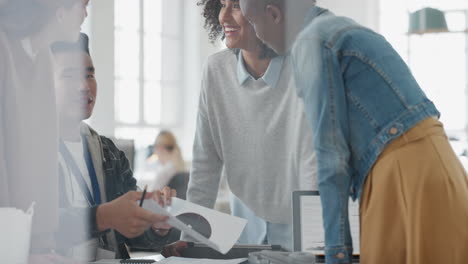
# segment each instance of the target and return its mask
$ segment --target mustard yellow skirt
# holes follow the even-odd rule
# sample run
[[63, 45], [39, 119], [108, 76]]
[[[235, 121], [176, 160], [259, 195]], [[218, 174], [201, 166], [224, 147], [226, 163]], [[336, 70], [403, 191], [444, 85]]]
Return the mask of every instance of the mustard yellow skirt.
[[366, 264], [468, 264], [468, 177], [458, 158], [455, 154], [450, 145], [441, 123], [435, 119], [431, 118], [420, 123], [401, 136], [390, 143], [383, 152], [367, 177], [360, 203], [361, 241], [361, 263]]

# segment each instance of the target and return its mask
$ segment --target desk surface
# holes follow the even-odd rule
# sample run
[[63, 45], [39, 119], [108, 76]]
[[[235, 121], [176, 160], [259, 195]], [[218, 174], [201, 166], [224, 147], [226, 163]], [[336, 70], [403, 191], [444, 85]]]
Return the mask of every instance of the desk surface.
[[[164, 259], [164, 257], [160, 254], [158, 254], [154, 252], [147, 252], [144, 251], [140, 252], [131, 252], [130, 255], [132, 259], [154, 259], [157, 261]], [[316, 262], [319, 263], [321, 262]], [[355, 263], [354, 261], [353, 263]]]

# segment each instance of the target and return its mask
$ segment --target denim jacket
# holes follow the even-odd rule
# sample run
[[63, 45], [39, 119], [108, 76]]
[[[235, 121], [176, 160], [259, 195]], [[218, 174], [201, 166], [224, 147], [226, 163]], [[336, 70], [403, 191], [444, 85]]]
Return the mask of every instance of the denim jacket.
[[348, 212], [348, 197], [359, 198], [368, 173], [387, 144], [421, 121], [433, 116], [438, 117], [439, 113], [432, 102], [424, 94], [405, 63], [384, 37], [358, 24], [350, 19], [336, 16], [324, 9], [316, 6], [309, 11], [304, 28], [297, 38], [291, 51], [291, 58], [299, 96], [304, 100], [306, 114], [313, 128], [314, 142], [318, 163], [318, 181], [322, 204], [325, 234], [325, 243], [327, 263], [349, 263], [352, 252], [352, 244], [349, 227]]

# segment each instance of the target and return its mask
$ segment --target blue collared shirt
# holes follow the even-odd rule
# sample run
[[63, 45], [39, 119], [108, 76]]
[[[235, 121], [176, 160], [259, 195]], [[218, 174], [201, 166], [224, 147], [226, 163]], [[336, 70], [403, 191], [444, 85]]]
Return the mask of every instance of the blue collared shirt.
[[322, 203], [323, 211], [327, 263], [349, 263], [353, 248], [349, 229], [348, 210], [348, 200], [349, 194], [355, 199], [360, 197], [367, 175], [388, 143], [397, 138], [418, 123], [430, 117], [440, 115], [434, 105], [426, 96], [412, 75], [409, 68], [394, 49], [383, 37], [347, 18], [335, 16], [326, 10], [316, 6], [309, 11], [304, 28], [297, 38], [291, 51], [292, 65], [299, 96], [304, 100], [305, 110], [313, 130], [314, 142], [318, 163], [318, 180]]
[[[279, 80], [284, 58], [283, 56], [278, 56], [273, 58], [272, 58], [265, 74], [261, 78], [269, 87], [275, 88]], [[239, 82], [242, 86], [246, 81], [250, 79], [254, 80], [254, 78], [247, 70], [245, 66], [245, 62], [242, 55], [242, 50], [238, 54], [237, 75]]]

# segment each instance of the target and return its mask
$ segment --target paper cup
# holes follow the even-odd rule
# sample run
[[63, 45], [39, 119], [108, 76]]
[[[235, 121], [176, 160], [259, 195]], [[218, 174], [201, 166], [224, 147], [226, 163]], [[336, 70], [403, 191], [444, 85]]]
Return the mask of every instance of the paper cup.
[[30, 250], [31, 228], [34, 204], [34, 202], [26, 213], [21, 210], [14, 208], [0, 208], [0, 255], [2, 259], [2, 263], [23, 264], [28, 263], [29, 252]]

